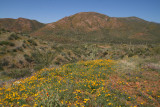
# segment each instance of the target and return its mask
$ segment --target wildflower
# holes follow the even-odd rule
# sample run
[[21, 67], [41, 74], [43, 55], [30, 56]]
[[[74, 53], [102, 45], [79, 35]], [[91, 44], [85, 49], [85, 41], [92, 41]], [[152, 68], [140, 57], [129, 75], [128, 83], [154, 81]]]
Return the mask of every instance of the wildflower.
[[28, 107], [28, 104], [24, 104], [20, 107]]
[[108, 103], [108, 105], [112, 105], [112, 103]]
[[49, 94], [47, 93], [48, 98], [49, 96]]
[[85, 103], [90, 99], [84, 99], [83, 103], [84, 102]]
[[34, 107], [37, 107], [39, 105], [36, 103], [35, 102]]
[[63, 100], [62, 99], [61, 104], [63, 104]]

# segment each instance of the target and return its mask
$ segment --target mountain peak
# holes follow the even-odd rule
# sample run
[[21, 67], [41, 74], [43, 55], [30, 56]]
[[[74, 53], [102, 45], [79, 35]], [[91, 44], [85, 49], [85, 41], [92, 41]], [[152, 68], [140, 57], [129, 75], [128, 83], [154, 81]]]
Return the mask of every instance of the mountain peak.
[[[27, 18], [19, 17], [18, 20], [25, 19]], [[29, 20], [31, 19], [26, 19]]]
[[15, 20], [28, 21], [33, 21], [33, 20], [25, 18], [20, 17], [16, 19]]
[[106, 15], [94, 12], [79, 12], [81, 13], [77, 13], [73, 15], [66, 17], [58, 21], [51, 24], [48, 24], [48, 26], [52, 26], [52, 28], [55, 28], [56, 25], [58, 29], [58, 27], [60, 27], [66, 29], [82, 29], [88, 32], [89, 31], [99, 30], [102, 27], [106, 26], [106, 24], [110, 25], [107, 23], [106, 23], [109, 19], [111, 17], [106, 16]]
[[94, 12], [81, 12], [77, 13], [71, 16], [77, 16], [90, 17], [88, 18], [93, 17], [97, 17], [95, 16], [103, 18], [106, 17], [110, 17], [108, 16], [100, 13]]
[[[80, 12], [75, 14], [76, 15], [76, 14], [81, 14], [81, 15], [104, 15], [104, 14], [98, 13], [98, 12]], [[106, 16], [106, 15], [105, 15]]]
[[32, 35], [37, 36], [39, 36], [45, 39], [49, 38], [49, 40], [54, 40], [58, 41], [62, 40], [69, 40], [67, 41], [73, 40], [78, 41], [76, 40], [87, 41], [108, 41], [112, 39], [116, 39], [120, 41], [128, 40], [132, 39], [137, 40], [142, 40], [146, 41], [155, 40], [159, 40], [159, 32], [158, 30], [154, 31], [154, 29], [159, 29], [160, 26], [153, 23], [149, 23], [146, 21], [137, 17], [131, 16], [133, 17], [125, 17], [121, 18], [117, 17], [110, 17], [106, 15], [95, 12], [82, 12], [63, 18], [56, 22], [48, 24], [44, 27], [33, 33]]

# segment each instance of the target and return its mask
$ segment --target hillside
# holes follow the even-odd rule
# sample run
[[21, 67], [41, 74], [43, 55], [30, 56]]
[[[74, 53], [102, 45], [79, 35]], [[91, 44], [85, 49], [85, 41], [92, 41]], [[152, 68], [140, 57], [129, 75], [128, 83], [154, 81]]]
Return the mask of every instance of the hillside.
[[0, 29], [2, 29], [2, 28], [7, 30], [19, 33], [30, 33], [34, 31], [39, 29], [40, 28], [44, 26], [44, 24], [37, 21], [36, 20], [32, 20], [24, 18], [13, 19], [9, 18], [1, 18], [0, 21]]
[[27, 78], [18, 80], [12, 83], [4, 85], [4, 87], [0, 88], [0, 106], [14, 106], [31, 107], [29, 106], [39, 107], [43, 106], [48, 107], [56, 106], [57, 107], [77, 106], [82, 107], [86, 106], [89, 107], [91, 106], [98, 107], [98, 106], [103, 107], [107, 106], [110, 107], [114, 107], [118, 106], [125, 107], [159, 107], [160, 95], [159, 89], [160, 87], [158, 79], [160, 75], [158, 69], [151, 69], [137, 63], [138, 58], [135, 57], [130, 60], [104, 60], [100, 59], [100, 60], [85, 61], [81, 61], [77, 63], [65, 65], [59, 68], [45, 68], [41, 70], [32, 76]]
[[42, 41], [42, 40], [25, 34], [21, 34], [13, 32], [9, 32], [2, 29], [0, 32], [0, 81], [3, 83], [4, 80], [20, 78], [27, 76], [29, 76], [36, 71], [45, 67], [50, 67], [64, 65], [64, 64], [76, 62], [82, 60], [87, 60], [102, 59], [102, 58], [106, 59], [110, 59], [110, 58], [115, 60], [120, 59], [122, 59], [126, 57], [132, 57], [137, 56], [141, 58], [145, 58], [150, 57], [155, 59], [152, 60], [155, 60], [158, 55], [159, 58], [160, 50], [160, 45], [158, 44], [140, 45], [112, 44], [87, 44], [89, 43], [81, 44], [76, 44], [72, 45], [68, 44], [58, 44], [54, 42], [50, 42]]
[[0, 30], [0, 77], [1, 75], [0, 80], [4, 78], [3, 75], [7, 75], [10, 77], [15, 78], [19, 78], [25, 76], [30, 76], [33, 71], [34, 70], [32, 70], [35, 65], [34, 59], [32, 58], [31, 57], [33, 53], [37, 50], [40, 50], [37, 52], [43, 53], [41, 52], [45, 50], [47, 52], [52, 48], [47, 44], [46, 43], [35, 38], [30, 37], [29, 35], [16, 33], [15, 32], [11, 32], [4, 30]]
[[106, 16], [106, 15], [94, 12], [81, 12], [74, 15], [67, 17], [64, 18], [56, 22], [48, 24], [30, 35], [34, 36], [39, 37], [44, 40], [57, 41], [55, 42], [66, 43], [83, 43], [81, 42], [102, 43], [112, 42], [115, 43], [128, 43], [132, 42], [134, 43], [155, 42], [159, 42], [160, 40], [160, 35], [159, 37], [160, 31], [160, 24], [152, 23], [153, 22], [148, 22], [142, 19], [136, 17], [132, 17], [120, 18]]
[[101, 14], [93, 12], [82, 12], [62, 19], [56, 22], [45, 25], [40, 23], [41, 27], [37, 24], [34, 25], [37, 27], [30, 27], [30, 21], [25, 22], [26, 19], [4, 19], [0, 24], [3, 22], [4, 28], [0, 29], [0, 107], [33, 107], [68, 107], [66, 106], [72, 107], [76, 106], [83, 107], [142, 107], [160, 107], [160, 84], [159, 86], [160, 78], [160, 34], [160, 25], [155, 23], [149, 22], [136, 17], [119, 18], [111, 17]]

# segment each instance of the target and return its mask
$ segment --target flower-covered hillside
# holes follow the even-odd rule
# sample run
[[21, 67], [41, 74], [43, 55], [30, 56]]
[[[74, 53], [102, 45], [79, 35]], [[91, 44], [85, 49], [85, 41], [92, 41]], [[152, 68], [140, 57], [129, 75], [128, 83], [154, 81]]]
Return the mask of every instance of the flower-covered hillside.
[[[6, 85], [0, 89], [0, 105], [3, 106], [28, 107], [32, 106], [39, 107], [45, 106], [50, 107], [57, 106], [59, 107], [64, 106], [90, 106], [88, 107], [95, 106], [101, 106], [99, 107], [106, 106], [135, 106], [133, 107], [142, 106], [147, 106], [145, 105], [154, 106], [159, 106], [160, 97], [160, 93], [158, 91], [157, 87], [153, 87], [149, 84], [147, 88], [146, 85], [149, 81], [154, 83], [154, 85], [158, 85], [158, 82], [157, 82], [151, 78], [146, 79], [147, 78], [143, 78], [143, 75], [148, 75], [146, 72], [140, 69], [134, 73], [134, 76], [131, 71], [130, 74], [126, 75], [121, 70], [118, 64], [119, 62], [112, 60], [99, 60], [85, 61], [84, 63], [83, 61], [73, 64], [69, 64], [65, 65], [60, 68], [52, 68], [48, 69], [48, 68], [43, 69], [32, 76], [24, 79], [19, 80], [11, 84]], [[154, 79], [158, 78], [159, 74], [157, 72], [153, 72]], [[142, 72], [140, 78], [137, 73]], [[141, 86], [144, 79], [145, 83]]]

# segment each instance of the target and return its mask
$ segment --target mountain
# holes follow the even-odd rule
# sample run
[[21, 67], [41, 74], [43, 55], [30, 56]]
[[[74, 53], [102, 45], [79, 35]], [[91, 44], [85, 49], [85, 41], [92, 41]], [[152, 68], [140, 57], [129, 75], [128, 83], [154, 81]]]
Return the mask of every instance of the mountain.
[[4, 18], [0, 19], [0, 27], [1, 29], [5, 29], [11, 31], [21, 33], [29, 33], [34, 31], [37, 30], [45, 25], [45, 24], [39, 22], [35, 20], [33, 20], [22, 18], [15, 19], [7, 18]]
[[129, 17], [119, 18], [106, 16], [106, 15], [94, 12], [81, 12], [68, 17], [66, 17], [56, 22], [50, 23], [40, 29], [39, 29], [31, 34], [32, 36], [36, 36], [41, 38], [45, 40], [55, 41], [63, 43], [70, 42], [68, 43], [78, 42], [82, 43], [83, 42], [98, 42], [104, 43], [113, 41], [114, 42], [131, 42], [129, 41], [136, 42], [158, 42], [160, 39], [160, 24], [155, 23], [146, 21], [142, 19], [135, 17]]

